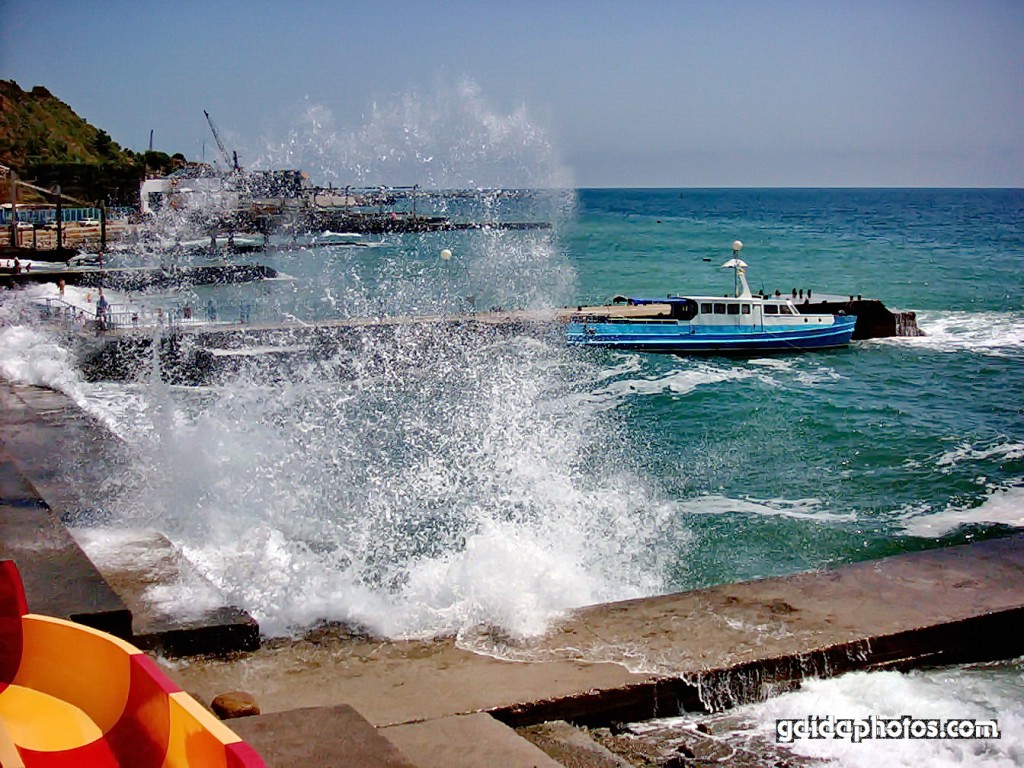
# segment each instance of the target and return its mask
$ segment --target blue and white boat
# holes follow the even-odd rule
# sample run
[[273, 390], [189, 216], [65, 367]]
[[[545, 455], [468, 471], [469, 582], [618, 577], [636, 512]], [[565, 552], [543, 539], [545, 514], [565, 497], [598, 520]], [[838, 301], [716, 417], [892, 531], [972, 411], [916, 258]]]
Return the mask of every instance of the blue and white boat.
[[625, 298], [628, 307], [651, 307], [638, 315], [637, 310], [624, 311], [619, 315], [578, 313], [571, 316], [567, 328], [568, 344], [670, 354], [753, 354], [816, 350], [846, 346], [850, 342], [856, 323], [856, 316], [825, 314], [802, 314], [788, 297], [752, 295], [745, 276], [747, 264], [737, 257], [742, 244], [737, 240], [733, 245], [733, 258], [721, 266], [735, 270], [735, 288], [733, 297], [693, 296], [669, 296], [665, 298]]

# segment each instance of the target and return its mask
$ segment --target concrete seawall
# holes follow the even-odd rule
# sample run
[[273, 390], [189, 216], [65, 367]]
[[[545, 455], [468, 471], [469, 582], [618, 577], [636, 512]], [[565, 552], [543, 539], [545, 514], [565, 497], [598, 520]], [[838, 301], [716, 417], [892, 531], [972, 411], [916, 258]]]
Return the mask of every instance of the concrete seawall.
[[[254, 694], [265, 714], [237, 721], [240, 732], [282, 765], [310, 765], [311, 754], [340, 756], [333, 765], [557, 765], [510, 729], [559, 719], [590, 726], [673, 715], [683, 711], [717, 711], [786, 691], [808, 677], [826, 677], [857, 669], [898, 669], [1012, 658], [1024, 654], [1024, 534], [902, 555], [825, 570], [578, 609], [539, 638], [516, 639], [483, 628], [474, 635], [418, 641], [390, 641], [330, 626], [298, 639], [272, 639], [257, 648], [251, 642], [252, 623], [241, 622], [239, 654], [166, 664], [170, 677], [205, 702], [226, 691], [244, 689]], [[87, 620], [94, 613], [112, 630], [126, 635], [124, 617], [130, 608], [133, 638], [146, 637], [147, 629], [173, 617], [148, 617], [129, 584], [133, 574], [96, 569], [60, 523], [61, 506], [71, 497], [51, 461], [73, 442], [93, 446], [113, 439], [62, 395], [38, 388], [5, 385], [0, 392], [0, 556], [13, 557], [24, 570], [32, 609]], [[197, 653], [212, 649], [169, 634], [164, 637], [178, 652]], [[127, 557], [129, 562], [169, 544], [157, 535]], [[315, 742], [284, 739], [286, 733], [315, 734]], [[80, 602], [102, 598], [100, 604], [82, 611]], [[212, 626], [225, 617], [209, 616]]]
[[[102, 572], [88, 556], [82, 544], [96, 528], [86, 528], [73, 535], [65, 525], [68, 519], [95, 525], [96, 508], [102, 508], [101, 489], [109, 471], [126, 461], [124, 445], [62, 394], [45, 388], [14, 385], [0, 380], [0, 558], [14, 560], [21, 570], [31, 611], [77, 621], [128, 639], [143, 649], [156, 649], [170, 656], [255, 649], [259, 644], [259, 629], [252, 617], [228, 605], [211, 608], [187, 618], [166, 615], [150, 597], [150, 588], [188, 578], [198, 585], [197, 578], [169, 541], [154, 531], [135, 531], [119, 540], [120, 563], [106, 564]], [[78, 467], [73, 476], [87, 488], [70, 489], [66, 467]]]
[[516, 727], [556, 719], [594, 725], [675, 715], [682, 711], [716, 711], [775, 695], [807, 677], [826, 677], [857, 669], [897, 669], [1011, 658], [1024, 652], [1024, 534], [1003, 539], [903, 555], [826, 570], [579, 609], [542, 637], [518, 641], [491, 637], [385, 642], [374, 638], [324, 632], [307, 641], [272, 644], [246, 659], [199, 663], [177, 672], [192, 690], [209, 692], [246, 684], [268, 711], [348, 702], [377, 725], [392, 725], [484, 711]]

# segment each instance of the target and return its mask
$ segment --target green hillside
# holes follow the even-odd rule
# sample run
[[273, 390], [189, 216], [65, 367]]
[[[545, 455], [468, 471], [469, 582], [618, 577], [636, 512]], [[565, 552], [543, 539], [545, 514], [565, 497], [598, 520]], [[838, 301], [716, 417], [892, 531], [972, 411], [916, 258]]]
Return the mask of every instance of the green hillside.
[[13, 81], [0, 81], [0, 162], [16, 168], [25, 168], [33, 164], [63, 162], [100, 164], [108, 162], [134, 164], [134, 154], [124, 150], [103, 131], [95, 127], [80, 117], [66, 104], [55, 97], [45, 87], [37, 86], [28, 92], [24, 91]]
[[[111, 204], [137, 204], [138, 186], [146, 171], [165, 173], [172, 169], [175, 160], [163, 152], [148, 152], [143, 155], [121, 148], [108, 134], [77, 115], [71, 107], [39, 85], [26, 92], [13, 81], [0, 80], [0, 163], [14, 169], [20, 179], [48, 188], [60, 184], [63, 192], [90, 201], [105, 201]], [[5, 177], [2, 186], [5, 202], [8, 194]]]

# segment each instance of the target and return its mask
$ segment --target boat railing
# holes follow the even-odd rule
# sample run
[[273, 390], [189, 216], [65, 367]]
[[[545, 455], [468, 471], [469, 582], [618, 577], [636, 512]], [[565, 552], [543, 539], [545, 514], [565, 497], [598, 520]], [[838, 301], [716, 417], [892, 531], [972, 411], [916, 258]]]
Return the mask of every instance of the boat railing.
[[677, 320], [673, 318], [657, 317], [618, 317], [611, 318], [610, 322], [619, 323], [668, 324], [678, 324]]

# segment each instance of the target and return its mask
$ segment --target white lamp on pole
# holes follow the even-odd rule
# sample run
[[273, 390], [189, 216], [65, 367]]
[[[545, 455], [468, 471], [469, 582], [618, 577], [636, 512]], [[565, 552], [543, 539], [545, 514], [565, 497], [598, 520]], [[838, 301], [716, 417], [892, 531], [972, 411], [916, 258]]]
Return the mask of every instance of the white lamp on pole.
[[[734, 260], [738, 260], [738, 256], [743, 247], [743, 243], [739, 240], [735, 240], [732, 244], [732, 249]], [[734, 296], [738, 296], [738, 272], [739, 268], [738, 265], [734, 265]]]

